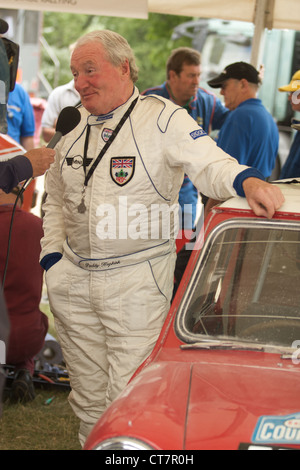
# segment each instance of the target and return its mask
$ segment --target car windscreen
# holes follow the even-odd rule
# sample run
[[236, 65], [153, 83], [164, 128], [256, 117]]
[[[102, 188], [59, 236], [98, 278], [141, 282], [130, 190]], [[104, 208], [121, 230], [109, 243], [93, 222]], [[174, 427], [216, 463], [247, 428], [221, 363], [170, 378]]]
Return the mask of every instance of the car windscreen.
[[224, 338], [232, 340], [247, 341], [291, 347], [293, 342], [300, 339], [300, 226], [277, 223], [265, 223], [259, 224], [255, 221], [244, 226], [236, 222], [231, 224], [225, 229], [218, 229], [205, 245], [186, 293], [184, 304], [180, 312], [179, 327], [181, 334], [188, 343], [204, 337]]

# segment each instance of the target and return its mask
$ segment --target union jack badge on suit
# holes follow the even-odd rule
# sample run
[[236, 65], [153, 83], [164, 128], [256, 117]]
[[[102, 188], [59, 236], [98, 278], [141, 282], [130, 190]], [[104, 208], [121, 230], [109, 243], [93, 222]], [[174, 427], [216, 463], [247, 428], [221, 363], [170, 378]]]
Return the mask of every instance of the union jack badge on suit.
[[110, 170], [112, 179], [117, 185], [122, 186], [126, 185], [132, 178], [134, 174], [135, 168], [135, 157], [117, 157], [111, 159], [111, 166]]

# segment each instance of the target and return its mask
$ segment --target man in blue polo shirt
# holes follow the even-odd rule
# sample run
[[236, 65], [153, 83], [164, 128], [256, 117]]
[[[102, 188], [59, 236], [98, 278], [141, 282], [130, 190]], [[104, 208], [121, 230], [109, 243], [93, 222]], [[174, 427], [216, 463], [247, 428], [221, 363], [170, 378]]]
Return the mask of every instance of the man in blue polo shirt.
[[[173, 50], [167, 62], [166, 70], [167, 74], [167, 81], [161, 85], [145, 90], [142, 94], [144, 95], [155, 94], [169, 99], [180, 106], [184, 107], [197, 123], [208, 134], [213, 130], [219, 130], [223, 124], [229, 112], [215, 95], [199, 87], [200, 76], [201, 72], [201, 54], [192, 48], [182, 47], [177, 49]], [[179, 201], [182, 213], [182, 224], [185, 229], [193, 229], [194, 227], [197, 209], [198, 196], [198, 192], [189, 178], [185, 175], [184, 181], [179, 194]]]
[[34, 140], [35, 124], [33, 108], [28, 94], [20, 84], [16, 83], [14, 90], [9, 93], [7, 107], [7, 115], [8, 135], [18, 142], [28, 151], [34, 148]]
[[263, 105], [260, 99], [256, 98], [261, 80], [258, 71], [250, 64], [243, 62], [238, 62], [227, 66], [221, 74], [207, 83], [213, 88], [221, 88], [221, 93], [224, 97], [225, 105], [231, 111], [218, 136], [217, 145], [232, 156], [238, 160], [240, 164], [244, 164], [258, 169], [266, 179], [270, 176], [275, 165], [279, 142], [279, 135], [277, 126], [273, 118]]

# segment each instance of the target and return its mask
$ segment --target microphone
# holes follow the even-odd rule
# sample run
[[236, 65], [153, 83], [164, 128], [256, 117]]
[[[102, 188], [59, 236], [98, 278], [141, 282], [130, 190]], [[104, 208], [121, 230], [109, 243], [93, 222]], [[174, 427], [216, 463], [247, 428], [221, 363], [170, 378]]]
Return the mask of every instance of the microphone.
[[59, 141], [61, 137], [67, 134], [75, 128], [79, 123], [81, 119], [81, 115], [79, 111], [76, 107], [70, 106], [63, 108], [61, 112], [58, 117], [56, 127], [56, 131], [54, 135], [46, 147], [53, 149]]
[[[79, 110], [75, 107], [71, 106], [63, 108], [58, 117], [56, 127], [56, 131], [54, 135], [46, 147], [49, 148], [54, 149], [54, 148], [61, 138], [73, 130], [79, 123], [81, 119], [81, 115]], [[32, 177], [26, 181], [21, 190], [22, 194], [34, 178]]]

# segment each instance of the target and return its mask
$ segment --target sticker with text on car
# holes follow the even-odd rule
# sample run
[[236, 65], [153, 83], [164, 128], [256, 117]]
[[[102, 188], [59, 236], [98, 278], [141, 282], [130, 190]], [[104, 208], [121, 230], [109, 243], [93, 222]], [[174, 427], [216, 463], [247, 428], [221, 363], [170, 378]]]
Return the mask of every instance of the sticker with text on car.
[[258, 421], [252, 437], [252, 443], [275, 444], [287, 444], [300, 445], [300, 413], [283, 416], [261, 416]]

